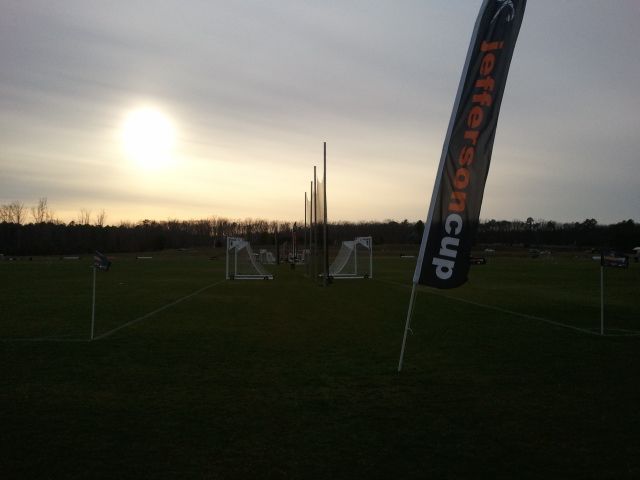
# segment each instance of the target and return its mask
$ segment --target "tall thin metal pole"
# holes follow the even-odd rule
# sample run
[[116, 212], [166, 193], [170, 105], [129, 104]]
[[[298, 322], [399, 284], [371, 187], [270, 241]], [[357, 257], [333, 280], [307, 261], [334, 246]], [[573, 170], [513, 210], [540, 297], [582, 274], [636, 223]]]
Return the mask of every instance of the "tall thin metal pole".
[[311, 264], [313, 261], [313, 208], [314, 204], [313, 189], [313, 180], [310, 183], [310, 197], [309, 220], [309, 257], [307, 261], [307, 274], [310, 275], [314, 272]]
[[226, 238], [226, 271], [225, 269], [226, 273], [225, 277], [228, 281], [229, 279], [229, 244], [230, 238], [228, 235]]
[[279, 265], [280, 263], [280, 251], [279, 247], [278, 230], [278, 224], [276, 221], [275, 228], [274, 239], [275, 243], [276, 257], [276, 264]]
[[314, 208], [313, 215], [314, 221], [313, 226], [314, 234], [313, 232], [314, 240], [314, 244], [313, 261], [314, 267], [312, 273], [315, 281], [317, 281], [318, 270], [317, 247], [318, 240], [317, 223], [317, 197], [317, 179], [316, 166], [314, 166], [314, 179], [313, 183], [314, 201]]
[[304, 234], [304, 250], [308, 249], [307, 248], [307, 193], [305, 190], [304, 205], [304, 230], [303, 228]]
[[293, 259], [294, 265], [297, 257], [297, 252], [296, 231], [296, 224], [294, 221], [291, 232], [292, 232], [292, 241]]
[[90, 339], [92, 340], [94, 339], [95, 317], [95, 311], [96, 289], [96, 268], [97, 267], [93, 266], [93, 281], [92, 304], [92, 311], [91, 326]]
[[413, 283], [410, 299], [407, 315], [406, 323], [403, 338], [401, 350], [399, 359], [398, 368], [398, 372], [400, 372], [402, 368], [404, 355], [407, 336], [408, 331], [410, 331], [410, 325], [411, 319], [413, 312], [414, 303], [416, 291], [416, 283]]
[[601, 335], [604, 335], [604, 266], [601, 265], [600, 276], [601, 295], [600, 296], [601, 312], [600, 321], [601, 319], [600, 331]]
[[324, 276], [323, 283], [325, 287], [328, 285], [329, 266], [328, 259], [327, 236], [328, 234], [327, 227], [327, 206], [326, 183], [327, 170], [326, 147], [326, 142], [324, 142], [324, 161], [323, 184], [323, 210], [324, 208], [323, 217], [323, 250]]

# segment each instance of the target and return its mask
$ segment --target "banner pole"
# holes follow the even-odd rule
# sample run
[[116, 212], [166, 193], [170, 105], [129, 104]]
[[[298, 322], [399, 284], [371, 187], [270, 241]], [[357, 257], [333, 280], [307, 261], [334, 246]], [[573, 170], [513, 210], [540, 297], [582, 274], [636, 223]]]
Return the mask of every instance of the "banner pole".
[[600, 317], [600, 334], [604, 336], [604, 266], [601, 265], [600, 278], [601, 293], [600, 298], [601, 313]]
[[91, 329], [90, 336], [90, 340], [94, 340], [95, 313], [95, 309], [96, 289], [96, 268], [97, 267], [93, 266], [93, 275], [92, 308]]
[[410, 325], [411, 319], [413, 312], [414, 303], [416, 291], [416, 283], [413, 283], [410, 299], [405, 327], [401, 349], [398, 366], [398, 372], [400, 372], [402, 368], [405, 349], [407, 337], [407, 334], [410, 329]]

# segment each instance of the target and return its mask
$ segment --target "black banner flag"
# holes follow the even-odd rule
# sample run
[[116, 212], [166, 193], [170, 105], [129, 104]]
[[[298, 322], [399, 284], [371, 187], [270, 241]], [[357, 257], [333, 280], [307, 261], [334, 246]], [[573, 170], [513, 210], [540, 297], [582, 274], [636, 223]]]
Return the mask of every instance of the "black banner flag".
[[445, 140], [413, 281], [439, 288], [454, 288], [466, 282], [469, 268], [470, 253], [477, 229], [484, 190], [489, 167], [500, 107], [509, 68], [524, 12], [526, 0], [484, 0], [476, 22]]

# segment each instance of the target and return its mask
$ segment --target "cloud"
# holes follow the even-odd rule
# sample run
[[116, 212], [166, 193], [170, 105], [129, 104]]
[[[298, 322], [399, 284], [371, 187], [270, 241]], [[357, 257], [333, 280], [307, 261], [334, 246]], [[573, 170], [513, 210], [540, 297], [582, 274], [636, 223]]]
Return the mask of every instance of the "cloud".
[[[117, 207], [137, 219], [140, 197], [180, 217], [207, 210], [238, 216], [297, 217], [303, 213], [296, 203], [306, 188], [314, 165], [321, 163], [321, 141], [328, 140], [332, 215], [349, 220], [391, 217], [417, 219], [424, 215], [477, 9], [464, 1], [440, 2], [198, 2], [123, 2], [9, 2], [0, 21], [0, 106], [0, 202], [35, 199], [46, 194], [72, 210], [94, 201], [122, 206], [131, 201], [132, 208]], [[618, 2], [615, 9], [602, 2], [529, 2], [507, 84], [482, 216], [501, 218], [527, 217], [536, 208], [540, 217], [601, 215], [600, 222], [637, 216], [638, 149], [636, 112], [640, 109], [635, 83], [640, 74], [639, 35], [633, 21], [638, 9], [633, 2]], [[116, 133], [126, 112], [141, 104], [155, 104], [171, 115], [179, 128], [179, 163], [164, 176], [142, 175], [124, 161]], [[234, 206], [229, 194], [241, 198]]]

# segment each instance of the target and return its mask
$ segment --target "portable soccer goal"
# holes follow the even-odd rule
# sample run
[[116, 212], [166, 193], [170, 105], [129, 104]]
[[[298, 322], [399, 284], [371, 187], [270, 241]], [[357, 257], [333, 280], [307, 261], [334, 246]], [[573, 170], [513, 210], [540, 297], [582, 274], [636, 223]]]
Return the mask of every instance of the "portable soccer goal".
[[335, 279], [358, 278], [372, 278], [372, 237], [358, 237], [351, 241], [343, 241], [338, 254], [329, 268], [329, 276]]
[[260, 249], [259, 254], [259, 262], [264, 265], [267, 264], [276, 264], [276, 259], [274, 255], [271, 251], [264, 249]]
[[226, 280], [241, 279], [261, 279], [268, 280], [273, 279], [273, 275], [268, 272], [258, 260], [252, 250], [249, 242], [243, 239], [234, 237], [227, 237], [226, 260]]

